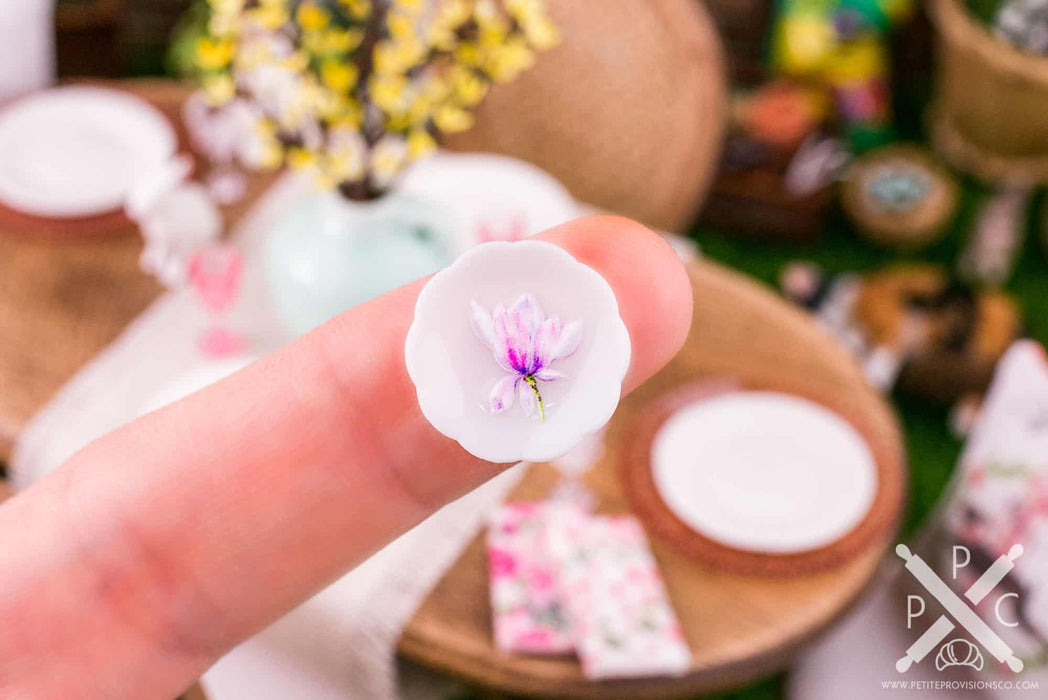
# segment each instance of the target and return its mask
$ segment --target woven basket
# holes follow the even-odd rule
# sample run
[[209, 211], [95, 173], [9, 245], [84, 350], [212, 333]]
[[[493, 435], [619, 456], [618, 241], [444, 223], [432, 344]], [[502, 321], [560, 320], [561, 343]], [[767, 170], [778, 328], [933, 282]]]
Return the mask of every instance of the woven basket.
[[1020, 51], [993, 36], [956, 0], [930, 0], [929, 10], [939, 34], [936, 99], [931, 116], [932, 139], [937, 149], [957, 167], [985, 181], [1004, 184], [1048, 183], [1048, 59]]
[[479, 108], [473, 129], [447, 138], [445, 144], [456, 150], [496, 152], [531, 161], [554, 175], [580, 200], [663, 229], [679, 230], [693, 220], [713, 176], [725, 124], [726, 102], [724, 58], [718, 34], [699, 0], [548, 0], [549, 9], [564, 38], [560, 46], [539, 56], [536, 65], [512, 83], [496, 86]]

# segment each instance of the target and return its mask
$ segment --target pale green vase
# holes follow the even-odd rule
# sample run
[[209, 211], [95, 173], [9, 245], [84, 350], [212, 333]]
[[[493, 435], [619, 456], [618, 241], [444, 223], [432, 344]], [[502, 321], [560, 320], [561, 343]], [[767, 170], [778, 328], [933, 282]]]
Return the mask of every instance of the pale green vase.
[[267, 238], [263, 252], [266, 280], [276, 314], [287, 331], [296, 336], [311, 330], [344, 311], [397, 287], [434, 272], [451, 263], [453, 256], [450, 233], [440, 208], [394, 191], [378, 199], [366, 202], [348, 200], [335, 191], [316, 190], [302, 198], [274, 227]]

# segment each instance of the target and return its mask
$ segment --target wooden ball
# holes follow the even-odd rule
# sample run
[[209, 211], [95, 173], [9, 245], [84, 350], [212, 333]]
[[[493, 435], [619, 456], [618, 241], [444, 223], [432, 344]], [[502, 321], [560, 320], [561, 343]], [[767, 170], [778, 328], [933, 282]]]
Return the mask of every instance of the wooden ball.
[[562, 44], [539, 55], [535, 65], [513, 82], [495, 86], [478, 109], [476, 125], [467, 132], [445, 136], [445, 145], [455, 150], [495, 152], [527, 160], [552, 173], [580, 200], [663, 229], [680, 230], [693, 220], [711, 181], [719, 154], [727, 110], [725, 63], [720, 39], [703, 5], [694, 0], [547, 0], [549, 11], [561, 32]]

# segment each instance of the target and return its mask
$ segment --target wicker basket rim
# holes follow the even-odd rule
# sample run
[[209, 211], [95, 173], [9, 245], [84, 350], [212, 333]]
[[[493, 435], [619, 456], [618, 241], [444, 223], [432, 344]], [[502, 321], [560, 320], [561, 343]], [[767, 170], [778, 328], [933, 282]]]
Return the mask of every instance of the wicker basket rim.
[[969, 51], [979, 54], [983, 60], [1001, 72], [1008, 73], [1013, 77], [1048, 86], [1048, 58], [1022, 51], [995, 37], [972, 16], [959, 0], [932, 0], [930, 5], [931, 17], [943, 37], [951, 43]]

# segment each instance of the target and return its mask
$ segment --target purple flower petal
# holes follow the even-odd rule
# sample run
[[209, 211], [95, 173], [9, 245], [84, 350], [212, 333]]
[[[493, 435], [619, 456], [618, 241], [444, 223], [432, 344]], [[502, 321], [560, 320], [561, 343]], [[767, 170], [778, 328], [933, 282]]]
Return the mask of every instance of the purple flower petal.
[[526, 417], [531, 417], [537, 408], [537, 402], [535, 394], [528, 382], [520, 381], [517, 385], [517, 392], [521, 407]]
[[537, 333], [545, 318], [543, 310], [537, 299], [532, 294], [523, 294], [511, 308], [510, 312], [518, 315], [523, 323], [523, 327], [528, 335], [533, 336]]
[[475, 300], [470, 303], [470, 314], [471, 328], [476, 336], [487, 347], [494, 350], [498, 343], [495, 333], [491, 314], [482, 307]]
[[551, 360], [559, 359], [567, 357], [576, 351], [581, 341], [582, 335], [582, 324], [578, 320], [565, 325], [562, 331], [558, 342], [553, 352]]
[[489, 406], [491, 414], [498, 414], [512, 407], [514, 400], [514, 395], [517, 383], [519, 382], [519, 377], [512, 375], [507, 375], [498, 381], [493, 387], [489, 396]]
[[550, 382], [562, 379], [565, 375], [560, 371], [546, 368], [534, 374], [534, 377], [539, 380], [546, 382]]
[[521, 363], [521, 355], [518, 345], [515, 326], [505, 308], [500, 305], [495, 307], [493, 314], [493, 327], [496, 339], [493, 349], [495, 358], [500, 365], [508, 371], [521, 373], [525, 369]]
[[559, 343], [562, 331], [562, 325], [558, 316], [552, 316], [544, 321], [535, 339], [536, 353], [536, 361], [531, 368], [532, 373], [537, 372], [548, 366], [555, 358], [553, 354]]

